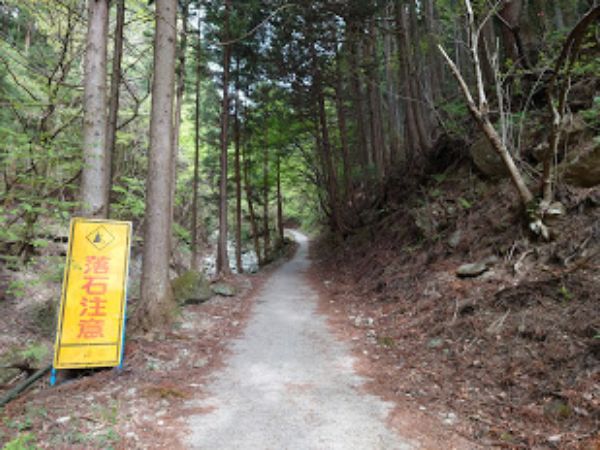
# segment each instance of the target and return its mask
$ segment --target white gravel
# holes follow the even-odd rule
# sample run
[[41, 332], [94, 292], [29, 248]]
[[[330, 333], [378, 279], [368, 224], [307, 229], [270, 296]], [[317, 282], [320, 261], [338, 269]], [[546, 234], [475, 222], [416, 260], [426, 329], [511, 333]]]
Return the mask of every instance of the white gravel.
[[191, 402], [190, 406], [206, 408], [210, 412], [188, 417], [189, 434], [186, 446], [197, 449], [302, 449], [412, 449], [413, 445], [386, 427], [385, 421], [393, 405], [360, 390], [364, 380], [353, 369], [353, 358], [347, 345], [341, 342], [329, 331], [324, 317], [317, 313], [317, 294], [308, 284], [302, 272], [308, 267], [307, 252], [307, 237], [294, 231], [294, 236], [300, 244], [297, 256], [274, 273], [260, 294], [253, 314], [242, 337], [233, 344], [231, 356], [226, 367], [214, 374], [209, 386], [210, 397], [204, 400]]

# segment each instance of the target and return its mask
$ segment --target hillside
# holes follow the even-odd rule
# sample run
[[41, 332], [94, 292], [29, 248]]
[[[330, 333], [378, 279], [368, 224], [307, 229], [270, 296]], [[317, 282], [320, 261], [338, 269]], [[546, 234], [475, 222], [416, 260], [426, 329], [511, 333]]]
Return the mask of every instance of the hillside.
[[429, 174], [420, 185], [406, 186], [393, 179], [386, 186], [383, 202], [364, 214], [371, 222], [353, 231], [341, 245], [326, 239], [314, 251], [318, 264], [314, 276], [325, 292], [332, 302], [323, 306], [333, 315], [335, 327], [355, 341], [355, 350], [367, 360], [365, 371], [372, 377], [371, 390], [406, 405], [415, 404], [483, 445], [513, 448], [598, 448], [600, 415], [600, 319], [597, 296], [600, 291], [600, 189], [578, 189], [561, 184], [558, 195], [568, 211], [568, 218], [555, 225], [559, 235], [551, 243], [532, 238], [520, 212], [509, 200], [508, 181], [485, 181], [468, 158], [440, 173]]

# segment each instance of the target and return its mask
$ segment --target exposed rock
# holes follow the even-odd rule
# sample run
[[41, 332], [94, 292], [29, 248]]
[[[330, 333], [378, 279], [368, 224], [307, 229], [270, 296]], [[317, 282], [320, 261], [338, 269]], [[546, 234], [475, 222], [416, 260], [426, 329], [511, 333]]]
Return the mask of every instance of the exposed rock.
[[448, 239], [448, 244], [451, 248], [455, 248], [459, 245], [462, 238], [462, 234], [461, 230], [457, 230], [452, 233]]
[[488, 265], [483, 262], [478, 262], [476, 263], [469, 263], [461, 265], [457, 270], [456, 273], [457, 276], [462, 278], [471, 277], [476, 277], [482, 274], [488, 270]]
[[235, 287], [231, 284], [224, 282], [218, 282], [211, 285], [212, 292], [213, 292], [218, 295], [229, 297], [236, 295], [237, 292]]
[[188, 271], [183, 274], [172, 281], [172, 285], [175, 298], [177, 302], [189, 304], [200, 303], [209, 299], [212, 297], [213, 293], [209, 284], [203, 274], [195, 271]]
[[506, 177], [508, 173], [504, 164], [500, 157], [491, 145], [485, 135], [481, 134], [479, 138], [473, 142], [470, 148], [470, 154], [473, 161], [477, 168], [486, 176], [492, 178], [499, 178]]
[[571, 160], [567, 165], [565, 175], [565, 181], [572, 185], [587, 188], [596, 186], [600, 184], [600, 144], [596, 143], [595, 147], [590, 151], [581, 153]]
[[491, 255], [487, 257], [481, 262], [484, 264], [488, 267], [490, 267], [500, 262], [500, 260], [498, 256], [494, 255]]
[[458, 419], [457, 415], [453, 412], [448, 412], [445, 416], [443, 420], [444, 424], [449, 425], [454, 425], [458, 420]]
[[427, 345], [428, 347], [433, 349], [441, 347], [443, 344], [443, 340], [440, 338], [434, 338], [430, 340]]

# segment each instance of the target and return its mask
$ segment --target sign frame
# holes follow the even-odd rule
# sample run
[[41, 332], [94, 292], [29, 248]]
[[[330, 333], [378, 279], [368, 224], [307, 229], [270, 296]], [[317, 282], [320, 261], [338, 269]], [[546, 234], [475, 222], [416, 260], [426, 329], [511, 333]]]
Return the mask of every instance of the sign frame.
[[[70, 222], [70, 232], [59, 307], [57, 321], [54, 355], [50, 383], [55, 385], [57, 369], [79, 369], [103, 367], [123, 367], [127, 314], [127, 292], [132, 236], [132, 222], [79, 217], [73, 217]], [[92, 285], [88, 285], [88, 295], [97, 297], [88, 300], [91, 304], [94, 299], [97, 304], [88, 306], [102, 316], [106, 316], [104, 307], [113, 309], [109, 323], [114, 339], [110, 342], [98, 342], [98, 339], [88, 339], [93, 342], [63, 342], [68, 334], [72, 341], [74, 336], [70, 317], [64, 317], [68, 312], [73, 315], [72, 306], [67, 312], [67, 307], [77, 301], [84, 309], [86, 300], [73, 293], [69, 281], [77, 283], [77, 277], [86, 272], [82, 268], [83, 261], [74, 261], [75, 253], [79, 259], [86, 257], [86, 266], [91, 258], [111, 260], [99, 255], [106, 249], [116, 251], [111, 246], [115, 240], [122, 240], [119, 246], [124, 247], [117, 257], [119, 268], [118, 282], [112, 284], [110, 293], [119, 301], [116, 309], [114, 301], [106, 307], [107, 300], [90, 291]], [[93, 347], [100, 349], [104, 348], [106, 352], [115, 356], [105, 360], [75, 362], [72, 357], [61, 362], [61, 351], [73, 349], [75, 353], [83, 351], [85, 355], [91, 354]], [[106, 277], [97, 276], [97, 278], [107, 280], [102, 286], [106, 286], [111, 282], [108, 273]], [[90, 244], [97, 250], [91, 250], [86, 247], [81, 247]], [[95, 275], [90, 275], [84, 279], [91, 280]], [[100, 334], [92, 337], [100, 338], [105, 336]], [[78, 338], [83, 334], [80, 330]], [[87, 231], [91, 226], [93, 231]], [[119, 227], [118, 233], [114, 227]], [[96, 287], [100, 287], [99, 281]], [[78, 233], [80, 227], [82, 232]]]

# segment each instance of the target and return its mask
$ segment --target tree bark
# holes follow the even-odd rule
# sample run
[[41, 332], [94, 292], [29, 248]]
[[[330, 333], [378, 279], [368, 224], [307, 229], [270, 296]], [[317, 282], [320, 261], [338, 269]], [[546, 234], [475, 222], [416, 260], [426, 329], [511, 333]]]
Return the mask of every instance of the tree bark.
[[269, 260], [270, 246], [269, 211], [269, 135], [268, 122], [269, 118], [267, 115], [266, 122], [267, 120], [263, 157], [263, 207], [264, 245], [263, 252], [264, 250], [264, 255], [263, 259], [265, 262]]
[[242, 256], [242, 203], [241, 192], [242, 188], [241, 183], [240, 152], [240, 125], [239, 121], [240, 107], [240, 99], [239, 92], [240, 88], [239, 81], [239, 72], [240, 68], [239, 59], [237, 59], [236, 68], [235, 97], [234, 126], [234, 138], [235, 154], [234, 165], [236, 192], [236, 228], [235, 232], [236, 244], [236, 268], [238, 273], [243, 273]]
[[407, 35], [405, 13], [403, 5], [397, 5], [395, 13], [396, 13], [397, 38], [399, 51], [399, 79], [403, 81], [401, 89], [404, 98], [405, 122], [406, 120], [405, 133], [406, 149], [405, 156], [408, 167], [415, 166], [416, 156], [424, 145], [421, 142], [416, 123], [414, 103], [417, 100], [411, 97], [412, 93], [410, 86], [410, 78], [411, 78], [409, 61], [410, 57], [410, 50]]
[[415, 44], [413, 43], [417, 40], [418, 32], [418, 21], [416, 11], [416, 5], [412, 2], [409, 6], [408, 15], [406, 19], [406, 32], [407, 46], [409, 50], [409, 57], [407, 60], [410, 77], [409, 76], [410, 95], [414, 100], [411, 104], [413, 108], [413, 114], [421, 145], [421, 154], [419, 155], [421, 159], [425, 158], [425, 153], [432, 147], [431, 136], [431, 125], [425, 112], [423, 105], [425, 97], [419, 81], [421, 76], [418, 63], [420, 59], [416, 57]]
[[255, 251], [258, 261], [260, 267], [263, 263], [261, 254], [257, 219], [254, 207], [252, 187], [250, 183], [250, 177], [249, 173], [250, 169], [250, 161], [247, 155], [246, 151], [242, 151], [243, 163], [243, 169], [244, 185], [249, 214], [251, 230]]
[[171, 319], [173, 303], [173, 296], [169, 278], [170, 237], [171, 233], [170, 227], [171, 177], [170, 171], [172, 155], [173, 135], [173, 99], [174, 95], [176, 47], [176, 22], [177, 0], [156, 0], [156, 25], [154, 51], [154, 75], [152, 85], [152, 100], [150, 126], [150, 146], [148, 158], [148, 169], [143, 257], [143, 266], [141, 284], [141, 304], [136, 312], [137, 326], [147, 331], [158, 325], [168, 323]]
[[83, 164], [81, 190], [82, 212], [90, 217], [107, 217], [108, 205], [108, 191], [107, 187], [108, 173], [108, 162], [106, 144], [107, 121], [106, 112], [106, 72], [107, 50], [108, 0], [88, 0], [88, 27], [86, 39], [86, 50], [84, 66], [84, 113], [83, 136]]
[[225, 0], [224, 30], [222, 34], [224, 43], [223, 48], [223, 73], [222, 77], [223, 91], [221, 118], [221, 131], [220, 142], [221, 146], [220, 163], [220, 187], [219, 191], [220, 195], [219, 208], [219, 233], [217, 250], [216, 269], [218, 274], [221, 275], [230, 273], [227, 244], [228, 244], [228, 191], [227, 187], [228, 177], [228, 130], [229, 108], [229, 69], [231, 49], [231, 45], [227, 43], [229, 39], [229, 23], [231, 7], [231, 0]]
[[278, 152], [277, 156], [276, 165], [277, 176], [276, 180], [277, 198], [277, 223], [278, 229], [279, 247], [283, 246], [284, 238], [283, 208], [283, 204], [281, 184], [281, 156]]
[[199, 14], [198, 17], [197, 46], [195, 73], [195, 104], [194, 127], [194, 151], [193, 184], [192, 214], [191, 235], [191, 245], [192, 249], [191, 264], [192, 270], [201, 271], [199, 232], [199, 223], [198, 216], [199, 208], [198, 201], [199, 197], [198, 193], [199, 185], [199, 169], [200, 161], [199, 157], [200, 151], [200, 116], [201, 112], [200, 108], [201, 92], [201, 27], [202, 23]]
[[[114, 45], [112, 65], [112, 72], [109, 101], [109, 110], [107, 132], [107, 179], [106, 183], [107, 197], [109, 200], [113, 179], [119, 159], [116, 154], [116, 139], [117, 125], [119, 106], [119, 98], [121, 79], [121, 67], [123, 51], [123, 34], [125, 14], [125, 0], [117, 0], [116, 9], [116, 21], [114, 33]], [[110, 213], [110, 205], [108, 205], [107, 212], [107, 217]]]
[[[173, 145], [172, 149], [173, 155], [171, 161], [171, 186], [170, 190], [171, 200], [170, 220], [173, 224], [174, 218], [175, 200], [177, 185], [177, 164], [179, 149], [179, 142], [183, 99], [185, 91], [186, 67], [186, 56], [188, 27], [189, 5], [189, 0], [184, 0], [181, 5], [183, 10], [182, 19], [182, 24], [178, 53], [178, 60], [176, 79], [177, 77], [177, 83], [175, 103], [174, 128], [173, 133]], [[170, 248], [174, 247], [173, 241]]]
[[[384, 47], [384, 59], [386, 79], [386, 100], [388, 112], [387, 117], [389, 140], [389, 152], [387, 156], [385, 164], [388, 166], [393, 163], [397, 162], [400, 151], [400, 122], [399, 103], [397, 92], [397, 82], [393, 65], [393, 60], [396, 54], [394, 46], [394, 36], [387, 31], [383, 37]], [[394, 13], [392, 9], [388, 7], [388, 14]]]
[[[320, 151], [324, 174], [324, 187], [327, 192], [330, 211], [330, 222], [332, 231], [338, 235], [341, 231], [341, 223], [339, 211], [339, 204], [337, 190], [338, 183], [335, 168], [333, 163], [325, 103], [322, 84], [321, 71], [316, 56], [316, 51], [313, 45], [313, 87], [315, 99], [317, 103], [318, 122], [317, 123], [317, 151]], [[319, 133], [320, 135], [320, 144], [319, 141]]]
[[340, 139], [342, 150], [343, 179], [344, 189], [344, 197], [347, 201], [352, 198], [350, 151], [348, 141], [348, 133], [346, 121], [346, 112], [344, 106], [342, 74], [341, 59], [341, 54], [337, 52], [336, 59], [336, 82], [335, 86], [336, 106]]
[[358, 46], [358, 27], [356, 24], [348, 23], [349, 32], [348, 45], [350, 49], [351, 57], [353, 62], [350, 66], [351, 75], [350, 76], [353, 102], [355, 106], [355, 120], [358, 137], [358, 145], [361, 157], [361, 161], [364, 166], [370, 165], [370, 157], [369, 140], [367, 134], [366, 126], [368, 122], [365, 111], [364, 99], [364, 95], [362, 87], [362, 83], [361, 70], [359, 65], [360, 61]]
[[378, 59], [376, 50], [377, 40], [374, 18], [369, 27], [369, 31], [367, 51], [367, 57], [369, 61], [368, 80], [368, 96], [372, 142], [373, 159], [377, 172], [378, 177], [381, 181], [386, 175], [386, 168], [384, 164], [385, 145], [382, 124], [381, 99], [379, 88], [380, 82], [378, 74]]

